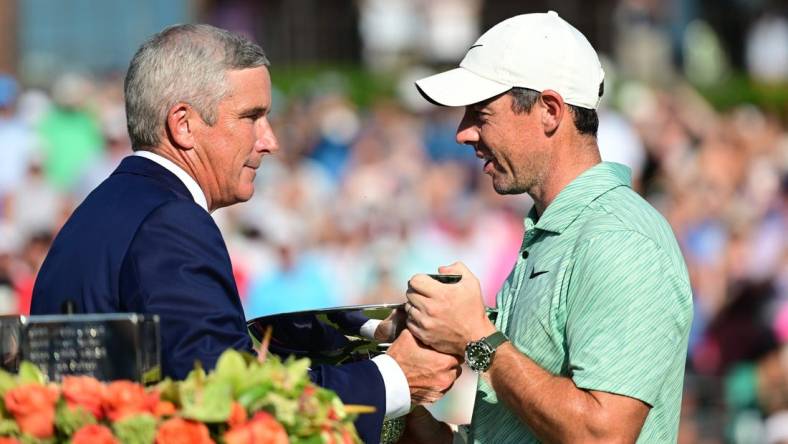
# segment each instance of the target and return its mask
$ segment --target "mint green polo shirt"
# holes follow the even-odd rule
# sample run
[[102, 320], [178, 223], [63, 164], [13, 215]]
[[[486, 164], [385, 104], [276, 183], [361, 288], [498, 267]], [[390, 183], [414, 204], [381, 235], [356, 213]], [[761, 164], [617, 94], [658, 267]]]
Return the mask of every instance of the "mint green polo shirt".
[[[497, 296], [498, 314], [495, 325], [508, 336], [516, 348], [550, 373], [571, 378], [579, 388], [613, 393], [639, 399], [651, 406], [637, 443], [676, 442], [677, 438], [687, 345], [692, 313], [692, 298], [686, 266], [670, 226], [661, 215], [632, 189], [629, 169], [616, 163], [601, 163], [584, 172], [564, 188], [538, 219], [533, 209], [525, 220], [525, 235], [515, 267]], [[482, 378], [477, 394], [470, 434], [477, 443], [523, 443], [538, 442], [529, 429], [508, 407], [498, 400], [495, 391]]]

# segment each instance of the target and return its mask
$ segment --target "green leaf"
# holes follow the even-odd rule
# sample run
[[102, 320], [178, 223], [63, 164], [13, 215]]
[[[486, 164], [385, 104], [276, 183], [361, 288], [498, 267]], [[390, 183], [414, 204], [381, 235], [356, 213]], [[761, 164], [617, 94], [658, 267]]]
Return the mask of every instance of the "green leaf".
[[296, 424], [298, 409], [298, 401], [294, 399], [286, 397], [276, 393], [269, 393], [269, 395], [263, 399], [263, 409], [273, 412], [277, 420], [283, 424], [287, 428], [289, 432]]
[[4, 396], [5, 393], [9, 390], [16, 387], [18, 384], [16, 378], [11, 374], [5, 371], [0, 370], [0, 397]]
[[292, 395], [296, 395], [300, 394], [304, 387], [309, 381], [308, 372], [310, 364], [310, 360], [305, 358], [303, 359], [296, 359], [291, 356], [286, 360], [284, 370], [284, 380], [282, 384], [282, 389]]
[[0, 419], [0, 436], [11, 436], [11, 435], [15, 436], [19, 435], [20, 431], [18, 425], [14, 420], [10, 419]]
[[323, 444], [324, 440], [322, 436], [318, 433], [312, 435], [307, 437], [291, 436], [289, 440], [291, 444]]
[[185, 418], [209, 423], [226, 422], [230, 416], [233, 397], [233, 393], [231, 384], [221, 381], [213, 381], [201, 387], [196, 385], [187, 384], [181, 385], [181, 396], [182, 410], [181, 415]]
[[69, 437], [84, 426], [96, 423], [96, 418], [87, 410], [80, 406], [73, 408], [68, 407], [65, 403], [60, 403], [56, 411], [55, 420], [55, 427], [63, 434]]
[[188, 373], [187, 378], [182, 383], [191, 383], [200, 385], [204, 384], [206, 377], [206, 373], [202, 366], [197, 362], [194, 369]]
[[22, 444], [53, 444], [57, 441], [54, 437], [45, 439], [39, 438], [26, 434], [22, 434], [19, 439]]
[[234, 350], [228, 348], [218, 359], [215, 370], [212, 376], [215, 381], [220, 381], [230, 383], [234, 394], [240, 393], [247, 375], [247, 365], [240, 353]]
[[293, 381], [298, 381], [307, 382], [308, 378], [308, 372], [310, 364], [310, 360], [306, 358], [296, 359], [291, 356], [286, 362], [286, 367], [288, 375]]
[[19, 368], [18, 377], [19, 385], [32, 383], [35, 384], [44, 385], [47, 379], [45, 375], [41, 372], [37, 366], [32, 363], [28, 361], [22, 361]]
[[181, 383], [173, 380], [168, 377], [154, 386], [154, 389], [159, 392], [160, 400], [173, 402], [176, 406], [180, 406], [180, 395], [179, 388]]
[[263, 384], [256, 386], [251, 387], [242, 392], [238, 397], [238, 401], [242, 406], [248, 410], [254, 405], [258, 404], [260, 400], [264, 398], [271, 390], [271, 384], [269, 383], [267, 384]]
[[155, 441], [157, 421], [156, 418], [148, 414], [141, 414], [128, 417], [114, 423], [112, 427], [114, 434], [122, 444], [151, 444]]

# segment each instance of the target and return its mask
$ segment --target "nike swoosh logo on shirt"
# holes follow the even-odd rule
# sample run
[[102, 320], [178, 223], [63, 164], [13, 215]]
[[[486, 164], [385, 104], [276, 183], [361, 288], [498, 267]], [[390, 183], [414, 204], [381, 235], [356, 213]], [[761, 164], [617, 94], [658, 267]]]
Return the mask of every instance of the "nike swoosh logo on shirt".
[[548, 272], [548, 270], [536, 272], [532, 269], [529, 279], [532, 279], [540, 275], [544, 274]]

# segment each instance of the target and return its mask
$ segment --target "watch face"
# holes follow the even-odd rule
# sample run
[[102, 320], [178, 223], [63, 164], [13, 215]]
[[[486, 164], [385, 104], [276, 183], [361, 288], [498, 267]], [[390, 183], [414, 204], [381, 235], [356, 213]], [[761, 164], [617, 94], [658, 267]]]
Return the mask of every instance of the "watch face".
[[466, 362], [471, 369], [476, 372], [481, 372], [485, 371], [489, 368], [493, 351], [487, 343], [483, 341], [478, 341], [476, 342], [472, 342], [467, 345], [465, 353]]

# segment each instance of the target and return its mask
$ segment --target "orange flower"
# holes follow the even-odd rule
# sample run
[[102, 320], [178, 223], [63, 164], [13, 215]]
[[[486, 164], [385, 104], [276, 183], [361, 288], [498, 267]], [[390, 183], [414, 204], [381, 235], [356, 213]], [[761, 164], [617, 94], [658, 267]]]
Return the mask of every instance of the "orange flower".
[[0, 444], [20, 444], [18, 440], [16, 438], [8, 437], [0, 437]]
[[245, 409], [241, 404], [237, 402], [233, 402], [231, 407], [231, 411], [228, 423], [231, 428], [241, 425], [246, 422], [247, 418], [247, 413]]
[[[144, 412], [152, 413], [151, 399], [142, 386], [134, 382], [121, 380], [110, 383], [106, 388], [104, 395], [104, 406], [107, 417], [112, 421], [116, 421], [133, 414]], [[158, 393], [155, 398], [158, 399]]]
[[4, 397], [5, 407], [14, 417], [21, 431], [38, 438], [50, 438], [54, 432], [55, 405], [60, 395], [56, 388], [43, 386], [35, 384], [27, 384], [7, 391]]
[[158, 418], [165, 416], [171, 416], [176, 413], [176, 409], [175, 405], [171, 402], [167, 401], [158, 401], [155, 405], [153, 409], [153, 414]]
[[104, 426], [96, 424], [93, 424], [82, 427], [73, 435], [71, 443], [74, 444], [119, 444], [119, 442], [108, 428]]
[[203, 423], [188, 421], [178, 417], [165, 421], [158, 429], [155, 444], [215, 444], [211, 438], [208, 428]]
[[102, 406], [105, 396], [106, 387], [100, 382], [93, 377], [85, 376], [64, 376], [62, 382], [62, 389], [63, 395], [69, 407], [74, 408], [80, 406], [91, 412], [96, 419], [101, 419], [103, 416]]
[[284, 428], [273, 416], [266, 412], [258, 412], [252, 419], [245, 424], [234, 427], [225, 433], [224, 437], [226, 444], [241, 444], [252, 443], [289, 444], [289, 439], [287, 433]]

